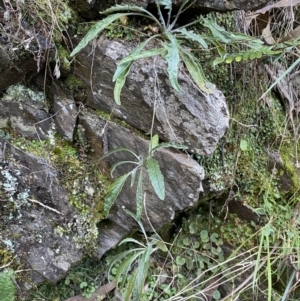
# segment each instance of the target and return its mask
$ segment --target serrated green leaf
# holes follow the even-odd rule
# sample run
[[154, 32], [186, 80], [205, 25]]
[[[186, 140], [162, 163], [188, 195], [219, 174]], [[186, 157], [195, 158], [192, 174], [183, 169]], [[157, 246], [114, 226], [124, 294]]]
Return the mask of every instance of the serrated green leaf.
[[[142, 14], [146, 17], [153, 19], [157, 23], [159, 23], [157, 19], [147, 10], [142, 7], [133, 5], [116, 5], [114, 6], [109, 8], [99, 13], [104, 14], [108, 14], [115, 13], [123, 11], [129, 12], [133, 12], [137, 13]], [[124, 12], [123, 15], [126, 15]]]
[[184, 63], [188, 70], [193, 80], [200, 89], [202, 91], [208, 94], [212, 93], [211, 90], [206, 87], [207, 80], [206, 79], [203, 72], [201, 67], [198, 63], [196, 58], [193, 55], [182, 48], [180, 48], [180, 55], [184, 62]]
[[213, 61], [213, 65], [212, 63], [213, 67], [214, 67], [218, 65], [219, 64], [224, 62], [225, 58], [219, 57], [218, 57]]
[[225, 29], [221, 27], [217, 24], [211, 20], [207, 18], [203, 18], [203, 25], [208, 28], [209, 28], [213, 36], [218, 39], [222, 42], [226, 44], [230, 43], [231, 41], [230, 35]]
[[[112, 177], [113, 175], [113, 173], [116, 168], [121, 165], [126, 164], [133, 164], [137, 165], [140, 163], [133, 161], [122, 161], [115, 163], [112, 167], [110, 173]], [[131, 173], [132, 175], [132, 172]]]
[[[139, 271], [135, 270], [131, 276], [129, 277], [128, 282], [126, 286], [126, 293], [124, 299], [124, 301], [131, 301], [131, 296], [132, 296], [132, 300], [134, 300], [135, 296], [133, 296], [132, 295], [133, 293], [135, 281], [137, 276], [137, 272]], [[136, 301], [138, 301], [137, 299]]]
[[117, 104], [120, 105], [121, 103], [120, 97], [121, 91], [125, 83], [126, 79], [127, 76], [129, 72], [133, 62], [127, 64], [123, 64], [127, 66], [126, 67], [122, 73], [117, 77], [116, 82], [114, 88], [114, 99]]
[[145, 280], [147, 276], [149, 265], [150, 260], [150, 256], [152, 252], [152, 246], [150, 243], [148, 246], [141, 257], [139, 261], [139, 264], [137, 268], [138, 271], [134, 287], [134, 290], [133, 299], [139, 301], [141, 300], [142, 292], [145, 284]]
[[143, 205], [143, 171], [141, 168], [140, 172], [137, 186], [136, 195], [136, 203], [137, 209], [136, 215], [137, 219], [140, 219], [142, 213]]
[[179, 50], [179, 43], [176, 39], [172, 34], [167, 34], [168, 40], [169, 38], [170, 43], [164, 43], [163, 45], [167, 51], [167, 53], [165, 56], [166, 62], [167, 60], [168, 67], [167, 69], [170, 82], [172, 86], [176, 91], [180, 92], [180, 88], [178, 82], [178, 66], [180, 61]]
[[155, 56], [159, 55], [163, 55], [166, 51], [165, 48], [159, 48], [157, 49], [152, 49], [142, 52], [135, 54], [131, 54], [125, 57], [120, 63], [121, 64], [130, 62], [135, 61], [139, 59], [141, 59]]
[[131, 150], [127, 148], [123, 147], [118, 147], [120, 148], [116, 148], [108, 152], [99, 159], [99, 161], [100, 161], [114, 153], [123, 151], [128, 152], [135, 156], [139, 161], [141, 159]]
[[138, 166], [132, 170], [131, 173], [131, 181], [130, 185], [132, 188], [134, 184], [137, 171], [139, 168], [139, 166]]
[[119, 246], [125, 243], [134, 243], [139, 245], [143, 248], [145, 248], [145, 245], [138, 241], [138, 240], [131, 238], [126, 238], [122, 240], [118, 245]]
[[171, 10], [172, 6], [172, 1], [170, 0], [157, 0], [155, 1], [158, 5], [163, 6], [164, 6], [165, 9]]
[[123, 62], [129, 57], [133, 57], [139, 54], [141, 51], [150, 41], [156, 37], [158, 36], [156, 35], [154, 35], [147, 39], [143, 42], [141, 43], [133, 50], [122, 60], [120, 61], [116, 70], [113, 77], [113, 81], [114, 83], [117, 79], [126, 69], [132, 62], [132, 60], [127, 61]]
[[152, 136], [150, 143], [151, 143], [151, 150], [155, 149], [158, 145], [159, 141], [159, 138], [157, 134], [153, 135], [155, 136]]
[[12, 270], [8, 270], [10, 271], [0, 273], [0, 300], [3, 301], [14, 301], [15, 297], [16, 290], [13, 280], [12, 282], [13, 272]]
[[141, 254], [140, 252], [134, 252], [131, 256], [127, 257], [117, 268], [117, 270], [115, 278], [115, 282], [117, 287], [120, 282], [120, 280], [124, 274], [124, 278], [127, 278], [130, 268], [133, 263]]
[[104, 202], [104, 213], [106, 217], [108, 217], [109, 211], [115, 201], [122, 189], [126, 181], [126, 180], [130, 173], [123, 175], [118, 178], [109, 186], [107, 195], [106, 196]]
[[195, 33], [191, 30], [187, 30], [186, 28], [181, 28], [183, 29], [178, 29], [173, 32], [177, 33], [178, 32], [182, 34], [185, 39], [194, 41], [199, 43], [204, 49], [208, 49], [208, 45], [207, 44], [201, 35], [199, 35]]
[[109, 16], [102, 20], [98, 22], [93, 26], [92, 27], [82, 39], [80, 42], [71, 53], [70, 56], [74, 56], [76, 54], [81, 50], [93, 39], [103, 30], [109, 25], [116, 20], [125, 15], [129, 15], [127, 14], [122, 13], [119, 13]]
[[165, 196], [165, 192], [164, 179], [163, 175], [161, 173], [158, 162], [153, 158], [148, 158], [146, 161], [146, 165], [149, 177], [149, 178], [157, 196], [162, 200], [164, 200]]

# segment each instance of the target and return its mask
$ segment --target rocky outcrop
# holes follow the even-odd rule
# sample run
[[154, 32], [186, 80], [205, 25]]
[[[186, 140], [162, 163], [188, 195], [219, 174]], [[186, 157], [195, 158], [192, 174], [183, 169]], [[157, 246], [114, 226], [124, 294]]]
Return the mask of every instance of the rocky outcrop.
[[167, 67], [164, 61], [158, 57], [139, 60], [134, 63], [130, 71], [125, 85], [121, 94], [121, 106], [116, 105], [113, 96], [113, 85], [112, 78], [118, 62], [135, 46], [131, 43], [120, 41], [111, 41], [103, 37], [97, 41], [94, 57], [88, 55], [92, 50], [91, 46], [84, 48], [76, 57], [75, 73], [86, 83], [89, 93], [87, 97], [87, 106], [104, 111], [123, 120], [127, 123], [147, 133], [151, 130], [153, 110], [155, 105], [155, 112], [154, 133], [157, 133], [162, 140], [176, 142], [188, 146], [191, 152], [208, 155], [213, 153], [218, 142], [228, 128], [229, 122], [229, 116], [224, 94], [213, 86], [211, 94], [201, 93], [183, 71], [179, 72], [179, 82], [182, 90], [179, 94], [172, 89], [165, 71]]
[[[166, 197], [164, 201], [159, 200], [154, 191], [150, 183], [146, 172], [143, 173], [143, 182], [145, 201], [145, 209], [147, 216], [144, 213], [141, 220], [145, 227], [146, 231], [153, 231], [153, 228], [158, 229], [174, 218], [176, 212], [195, 204], [199, 198], [199, 194], [202, 189], [201, 183], [204, 177], [204, 170], [197, 162], [193, 160], [186, 154], [170, 149], [163, 148], [155, 154], [164, 178], [166, 193]], [[123, 127], [112, 122], [107, 121], [90, 113], [86, 113], [85, 115], [80, 117], [80, 122], [84, 128], [91, 144], [92, 148], [103, 154], [111, 150], [121, 147], [125, 147], [133, 151], [141, 157], [146, 158], [149, 147], [149, 141], [136, 135], [129, 129]], [[119, 231], [123, 236], [138, 226], [132, 218], [121, 208], [125, 207], [132, 212], [136, 212], [136, 186], [131, 187], [130, 182], [122, 190], [109, 216], [109, 220], [114, 224], [113, 229], [117, 228], [118, 230], [111, 231], [111, 226], [106, 229], [102, 229], [100, 236], [100, 246], [96, 254], [101, 255], [104, 253], [103, 249], [108, 244], [102, 244], [102, 236], [105, 241], [116, 241], [114, 233]], [[134, 160], [134, 156], [125, 152], [117, 152], [105, 159], [103, 168], [106, 170], [117, 162]], [[132, 165], [126, 164], [118, 167], [114, 174], [115, 178], [128, 172], [132, 169]], [[111, 232], [113, 235], [106, 234]]]
[[[211, 0], [197, 0], [187, 12], [189, 14], [198, 14], [211, 11], [226, 12], [234, 10], [246, 10], [244, 11], [255, 10], [261, 8], [275, 1], [265, 0], [254, 0], [250, 1], [244, 0], [231, 0], [227, 1]], [[81, 0], [77, 1], [71, 1], [76, 8], [80, 15], [88, 19], [91, 19], [99, 16], [99, 12], [100, 12], [116, 4], [126, 4], [139, 6], [144, 8], [151, 7], [155, 8], [155, 0], [124, 0], [112, 1], [94, 0], [90, 1]], [[174, 11], [177, 11], [183, 1], [183, 0], [173, 1], [173, 7]]]
[[1, 231], [0, 240], [0, 245], [5, 247], [17, 257], [19, 262], [30, 270], [28, 277], [24, 277], [23, 286], [29, 288], [32, 282], [38, 284], [46, 279], [52, 282], [56, 282], [63, 277], [70, 267], [81, 259], [83, 246], [80, 242], [74, 244], [74, 239], [80, 234], [78, 230], [82, 221], [78, 218], [78, 212], [69, 204], [69, 197], [64, 187], [59, 184], [56, 170], [50, 166], [46, 159], [29, 154], [15, 147], [5, 140], [0, 140], [0, 196], [1, 204], [0, 227]]
[[53, 81], [50, 91], [50, 97], [52, 105], [52, 109], [53, 117], [56, 127], [58, 133], [66, 140], [72, 142], [74, 137], [74, 133], [77, 120], [77, 116], [78, 112], [72, 93], [70, 91], [63, 87], [61, 83], [57, 81]]
[[47, 114], [47, 106], [42, 92], [36, 93], [22, 85], [16, 85], [9, 88], [0, 103], [0, 128], [9, 128], [24, 137], [39, 139], [45, 139], [50, 136], [53, 131], [53, 121], [48, 112]]
[[[265, 0], [231, 0], [227, 1], [211, 0], [197, 0], [194, 6], [193, 5], [193, 9], [204, 9], [208, 9], [212, 11], [219, 11], [226, 12], [234, 10], [246, 10], [244, 11], [255, 10], [261, 8], [270, 3], [274, 2], [275, 1]], [[179, 3], [181, 3], [184, 1], [177, 1], [179, 7]], [[154, 3], [154, 0], [150, 0], [153, 1]]]
[[18, 55], [16, 55], [16, 51], [11, 51], [7, 44], [7, 40], [3, 40], [3, 36], [0, 36], [0, 68], [1, 72], [0, 85], [0, 91], [8, 88], [9, 86], [14, 85], [24, 80], [25, 76], [30, 73], [37, 73], [37, 64], [34, 58], [31, 54], [26, 52], [22, 54], [18, 50]]

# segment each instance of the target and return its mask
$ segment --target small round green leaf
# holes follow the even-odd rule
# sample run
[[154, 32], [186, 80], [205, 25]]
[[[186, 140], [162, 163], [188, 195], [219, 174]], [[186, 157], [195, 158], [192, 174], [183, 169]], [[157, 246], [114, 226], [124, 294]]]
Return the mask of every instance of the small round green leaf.
[[184, 257], [178, 256], [176, 258], [176, 263], [180, 266], [184, 265], [186, 261], [186, 259]]
[[248, 143], [247, 140], [241, 139], [240, 144], [240, 148], [242, 151], [246, 151], [248, 147]]
[[202, 230], [200, 233], [200, 237], [203, 243], [204, 242], [208, 242], [209, 240], [209, 235], [207, 230]]
[[215, 290], [213, 294], [213, 299], [215, 300], [219, 300], [221, 298], [221, 294], [219, 290]]

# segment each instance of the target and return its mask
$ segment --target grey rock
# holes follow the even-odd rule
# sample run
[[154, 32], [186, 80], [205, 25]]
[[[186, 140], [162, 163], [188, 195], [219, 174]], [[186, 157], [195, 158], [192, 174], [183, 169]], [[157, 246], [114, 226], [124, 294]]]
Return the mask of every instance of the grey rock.
[[[162, 59], [158, 58], [136, 61], [132, 67], [121, 95], [122, 106], [116, 106], [113, 97], [113, 87], [112, 78], [118, 62], [134, 48], [132, 43], [120, 41], [110, 41], [103, 37], [97, 41], [95, 57], [87, 56], [92, 50], [90, 45], [77, 55], [76, 60], [75, 72], [90, 88], [90, 71], [93, 67], [93, 89], [87, 97], [87, 106], [110, 113], [131, 125], [147, 133], [150, 129], [154, 105], [156, 100], [154, 131], [163, 141], [171, 141], [187, 145], [191, 152], [208, 155], [215, 150], [216, 145], [227, 129], [229, 124], [228, 111], [224, 95], [212, 85], [212, 94], [205, 94], [198, 90], [184, 72], [179, 71], [179, 81], [182, 92], [178, 93], [171, 88], [166, 73], [166, 64]], [[157, 90], [155, 85], [160, 86]], [[157, 91], [155, 96], [154, 91]]]
[[[145, 195], [147, 216], [144, 212], [141, 219], [147, 231], [153, 231], [153, 229], [158, 229], [174, 218], [176, 211], [180, 211], [194, 204], [198, 201], [200, 192], [202, 187], [201, 184], [204, 177], [204, 170], [198, 163], [190, 158], [186, 154], [170, 149], [161, 149], [155, 154], [155, 158], [158, 162], [165, 181], [166, 196], [164, 201], [159, 200], [154, 191], [149, 181], [146, 171], [143, 174], [143, 186]], [[80, 122], [83, 126], [91, 139], [89, 140], [93, 149], [98, 149], [99, 155], [119, 147], [125, 147], [130, 149], [140, 156], [146, 158], [148, 147], [149, 149], [149, 141], [134, 134], [131, 130], [111, 122], [104, 120], [89, 113], [85, 113], [85, 115], [80, 117]], [[136, 186], [130, 187], [128, 182], [122, 190], [113, 207], [109, 216], [109, 220], [123, 229], [121, 237], [126, 234], [126, 228], [128, 233], [133, 229], [138, 228], [135, 222], [122, 208], [124, 207], [132, 212], [136, 213], [136, 204], [135, 200], [136, 190]], [[131, 160], [135, 160], [133, 156], [127, 152], [117, 152], [106, 158], [102, 164], [102, 168], [107, 172], [109, 167], [118, 162]], [[114, 240], [110, 234], [116, 232], [109, 229], [102, 229], [100, 236], [100, 248], [97, 252], [98, 256], [105, 252], [101, 249], [103, 239], [105, 247], [108, 236]], [[132, 165], [126, 164], [117, 168], [113, 177], [117, 177], [128, 172], [132, 169]]]
[[78, 213], [69, 203], [67, 192], [58, 182], [57, 172], [51, 167], [45, 159], [27, 153], [0, 139], [1, 154], [0, 159], [0, 192], [1, 198], [0, 233], [0, 243], [15, 255], [20, 263], [29, 271], [27, 276], [23, 275], [21, 286], [28, 289], [34, 284], [38, 284], [46, 280], [53, 282], [60, 280], [72, 266], [83, 257], [83, 245], [73, 240], [80, 235], [76, 224]]
[[[230, 0], [226, 1], [214, 0], [197, 0], [194, 5], [190, 8], [191, 13], [195, 14], [200, 12], [204, 10], [207, 12], [207, 11], [211, 11], [226, 12], [234, 10], [243, 10], [247, 11], [251, 10], [255, 10], [263, 7], [270, 3], [274, 2], [275, 1], [265, 0]], [[182, 4], [183, 0], [177, 0], [173, 5], [173, 6], [178, 7]], [[150, 0], [151, 4], [155, 2], [155, 0]]]
[[73, 140], [74, 130], [76, 125], [77, 115], [78, 113], [75, 102], [71, 93], [71, 92], [66, 89], [57, 81], [53, 81], [51, 86], [50, 91], [52, 106], [53, 116], [55, 123], [57, 131], [65, 140], [72, 142]]
[[97, 258], [101, 258], [105, 253], [111, 249], [112, 249], [117, 246], [117, 245], [129, 232], [128, 228], [124, 227], [113, 222], [109, 220], [101, 223], [100, 223], [99, 227], [101, 231], [99, 238], [99, 246], [94, 255]]
[[[197, 15], [213, 11], [224, 12], [235, 10], [246, 10], [244, 11], [255, 10], [261, 8], [271, 3], [276, 2], [271, 0], [230, 0], [226, 1], [214, 0], [197, 0], [190, 8], [187, 12], [190, 16], [197, 16]], [[100, 1], [99, 7], [104, 10], [116, 4], [131, 4], [139, 6], [146, 8], [148, 7], [150, 8], [155, 6], [155, 0], [134, 0], [112, 1]], [[174, 11], [177, 11], [181, 4], [182, 4], [183, 0], [176, 0], [172, 2]]]
[[4, 45], [0, 43], [0, 70], [1, 74], [0, 81], [0, 91], [7, 89], [9, 86], [14, 85], [22, 81], [28, 73], [34, 74], [37, 73], [37, 63], [34, 59], [29, 53], [21, 55], [11, 51], [9, 51], [9, 45]]
[[47, 107], [42, 95], [44, 93], [36, 93], [20, 85], [9, 87], [0, 104], [0, 128], [10, 128], [22, 136], [37, 139], [46, 139], [52, 130], [52, 126], [53, 124], [52, 119], [47, 112]]

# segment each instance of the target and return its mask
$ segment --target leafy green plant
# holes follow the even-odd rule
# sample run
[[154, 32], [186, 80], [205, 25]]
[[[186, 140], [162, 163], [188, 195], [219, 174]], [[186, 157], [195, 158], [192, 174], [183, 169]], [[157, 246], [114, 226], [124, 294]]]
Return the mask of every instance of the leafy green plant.
[[[173, 88], [180, 93], [180, 87], [178, 81], [178, 70], [180, 61], [182, 61], [188, 70], [190, 75], [200, 90], [206, 93], [211, 93], [208, 82], [203, 73], [202, 68], [193, 54], [190, 49], [184, 46], [184, 41], [189, 41], [197, 44], [197, 46], [205, 50], [210, 49], [208, 44], [212, 44], [218, 51], [219, 57], [214, 60], [213, 66], [226, 61], [228, 63], [235, 61], [254, 59], [260, 57], [264, 54], [268, 55], [277, 54], [279, 51], [273, 51], [271, 46], [264, 46], [261, 40], [243, 34], [228, 32], [209, 18], [202, 18], [182, 26], [176, 27], [178, 19], [182, 12], [187, 9], [189, 0], [183, 2], [174, 18], [171, 18], [172, 10], [172, 0], [156, 0], [159, 19], [145, 9], [134, 5], [117, 5], [102, 12], [102, 14], [109, 14], [109, 16], [95, 24], [72, 52], [71, 56], [75, 55], [103, 30], [110, 26], [111, 23], [121, 18], [134, 15], [144, 17], [149, 19], [156, 24], [157, 29], [157, 33], [149, 36], [142, 42], [129, 54], [120, 62], [112, 79], [116, 83], [114, 89], [114, 97], [117, 104], [121, 103], [120, 98], [121, 90], [132, 65], [136, 60], [155, 56], [162, 56], [166, 61], [168, 66], [167, 70], [170, 82]], [[226, 50], [226, 45], [234, 45], [238, 43], [244, 43], [251, 48], [244, 51], [239, 51], [235, 53], [228, 54]], [[209, 30], [211, 34], [199, 34], [186, 28], [201, 22], [201, 25]], [[162, 5], [167, 12], [167, 20], [164, 19], [161, 7]], [[159, 42], [157, 48], [149, 43], [154, 39]], [[149, 49], [143, 51], [149, 45]]]
[[124, 238], [119, 244], [119, 246], [127, 243], [131, 243], [138, 246], [125, 251], [113, 257], [109, 258], [109, 276], [111, 272], [114, 268], [114, 278], [116, 285], [123, 289], [124, 293], [124, 301], [137, 301], [142, 300], [143, 290], [150, 265], [150, 257], [155, 251], [159, 249], [165, 252], [167, 251], [167, 247], [157, 234], [155, 234], [148, 238], [148, 237], [141, 221], [131, 212], [124, 208], [125, 212], [135, 219], [139, 226], [143, 236], [147, 240], [145, 244], [133, 238]]
[[151, 139], [147, 156], [148, 157], [144, 158], [136, 154], [132, 150], [123, 147], [115, 149], [111, 151], [104, 155], [101, 159], [111, 155], [117, 152], [123, 151], [128, 152], [133, 155], [136, 159], [136, 161], [124, 161], [118, 162], [112, 166], [111, 171], [111, 176], [113, 176], [113, 173], [117, 167], [123, 164], [130, 164], [137, 165], [131, 171], [119, 177], [109, 186], [107, 194], [105, 198], [104, 208], [104, 212], [107, 217], [110, 209], [117, 198], [123, 187], [128, 177], [131, 177], [131, 187], [133, 187], [135, 183], [138, 172], [139, 173], [137, 182], [136, 199], [137, 210], [136, 215], [139, 220], [142, 212], [143, 194], [143, 177], [144, 169], [146, 169], [151, 183], [153, 187], [155, 192], [160, 200], [164, 200], [165, 196], [165, 192], [164, 179], [159, 167], [158, 161], [152, 157], [158, 149], [163, 148], [170, 147], [180, 149], [186, 149], [188, 147], [174, 143], [163, 143], [159, 144], [159, 139], [157, 135], [154, 135]]
[[15, 297], [16, 289], [13, 280], [12, 280], [14, 276], [13, 275], [13, 270], [7, 270], [9, 271], [1, 272], [0, 273], [0, 300], [7, 301], [14, 301]]

